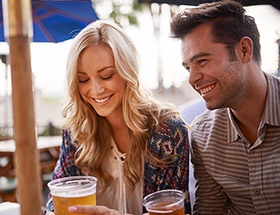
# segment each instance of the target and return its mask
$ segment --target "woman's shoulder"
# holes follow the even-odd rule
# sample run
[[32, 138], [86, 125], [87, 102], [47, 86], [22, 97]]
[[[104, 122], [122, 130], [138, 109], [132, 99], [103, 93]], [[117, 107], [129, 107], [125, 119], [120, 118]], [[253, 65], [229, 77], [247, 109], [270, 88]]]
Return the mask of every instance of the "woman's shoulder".
[[176, 133], [178, 132], [187, 133], [187, 125], [183, 119], [181, 117], [177, 116], [172, 116], [162, 121], [158, 126], [158, 130], [159, 130], [165, 133], [167, 132]]
[[79, 147], [79, 143], [76, 141], [72, 140], [71, 134], [71, 130], [69, 129], [62, 129], [62, 137], [63, 141], [62, 145], [66, 148], [68, 148], [75, 149]]
[[[183, 139], [187, 138], [188, 132], [187, 125], [180, 117], [174, 116], [171, 117], [161, 122], [151, 130], [149, 137], [150, 141], [153, 142], [157, 142], [159, 143], [163, 141], [168, 142], [174, 142], [173, 140], [177, 139], [177, 143], [183, 141]], [[181, 139], [181, 141], [180, 140], [179, 142], [177, 138]]]
[[71, 130], [69, 129], [62, 129], [62, 137], [65, 138], [70, 138], [71, 140]]

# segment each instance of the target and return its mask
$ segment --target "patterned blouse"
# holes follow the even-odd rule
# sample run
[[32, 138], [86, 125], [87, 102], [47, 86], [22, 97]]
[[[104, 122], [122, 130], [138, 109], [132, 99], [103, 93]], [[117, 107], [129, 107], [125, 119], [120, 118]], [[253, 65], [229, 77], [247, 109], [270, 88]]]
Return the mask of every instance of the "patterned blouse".
[[[174, 189], [181, 190], [186, 193], [185, 208], [185, 213], [191, 213], [191, 209], [190, 204], [188, 188], [189, 152], [188, 133], [184, 122], [179, 119], [174, 119], [172, 118], [163, 123], [158, 127], [149, 133], [149, 136], [147, 141], [148, 149], [152, 155], [160, 159], [169, 158], [167, 157], [172, 156], [172, 162], [162, 166], [157, 166], [152, 161], [147, 158], [144, 159], [144, 178], [143, 197], [153, 192], [166, 189]], [[69, 176], [84, 175], [84, 173], [74, 163], [75, 159], [75, 155], [78, 145], [77, 143], [71, 141], [70, 132], [66, 130], [62, 130], [63, 141], [61, 146], [59, 159], [54, 170], [52, 178], [55, 179]], [[52, 197], [49, 194], [49, 199], [45, 210], [53, 211]], [[147, 211], [143, 206], [143, 212]]]

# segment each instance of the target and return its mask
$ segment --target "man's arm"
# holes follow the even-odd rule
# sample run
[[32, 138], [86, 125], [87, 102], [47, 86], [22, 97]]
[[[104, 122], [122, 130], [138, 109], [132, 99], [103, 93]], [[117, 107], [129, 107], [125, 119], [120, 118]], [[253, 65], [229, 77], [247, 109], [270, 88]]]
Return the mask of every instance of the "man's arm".
[[191, 136], [191, 150], [190, 148], [191, 156], [191, 161], [194, 169], [195, 187], [195, 197], [193, 209], [193, 215], [201, 214], [205, 214], [209, 215], [213, 214], [217, 215], [218, 214], [228, 214], [228, 199], [226, 194], [223, 189], [223, 187], [218, 184], [211, 176], [207, 171], [207, 168], [205, 167], [202, 154], [200, 152], [199, 147], [197, 147], [197, 143]]

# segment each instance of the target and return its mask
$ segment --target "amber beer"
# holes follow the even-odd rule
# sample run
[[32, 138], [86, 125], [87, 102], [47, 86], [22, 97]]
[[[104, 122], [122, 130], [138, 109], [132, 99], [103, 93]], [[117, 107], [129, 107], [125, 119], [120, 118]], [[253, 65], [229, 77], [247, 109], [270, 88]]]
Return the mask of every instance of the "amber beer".
[[173, 203], [165, 203], [161, 204], [156, 204], [152, 206], [148, 209], [149, 214], [152, 215], [185, 215], [184, 204], [182, 208], [181, 206], [177, 207], [176, 206], [172, 207], [173, 206], [168, 207], [168, 206]]
[[144, 198], [143, 203], [147, 210], [150, 215], [185, 215], [184, 202], [185, 198], [185, 194], [181, 191], [179, 190], [170, 189], [166, 190], [163, 190], [152, 193], [148, 195]]
[[96, 188], [97, 180], [95, 177], [87, 176], [72, 176], [54, 180], [48, 183], [48, 188], [49, 186], [53, 199], [54, 211], [56, 215], [73, 215], [77, 214], [72, 212], [68, 211], [68, 208], [73, 205], [96, 205]]

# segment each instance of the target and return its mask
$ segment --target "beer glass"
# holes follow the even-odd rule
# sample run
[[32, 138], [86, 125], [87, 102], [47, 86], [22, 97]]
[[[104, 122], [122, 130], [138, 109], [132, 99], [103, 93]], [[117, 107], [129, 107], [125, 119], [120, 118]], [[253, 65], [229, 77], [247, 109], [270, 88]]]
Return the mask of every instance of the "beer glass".
[[163, 190], [152, 193], [146, 196], [143, 200], [143, 204], [147, 210], [150, 215], [185, 215], [184, 202], [186, 196], [185, 195], [182, 191], [173, 189], [166, 189], [168, 190]]
[[73, 205], [96, 205], [96, 190], [97, 180], [95, 177], [87, 176], [73, 176], [69, 177], [66, 177], [54, 180], [48, 183], [48, 186], [50, 190], [51, 194], [53, 198], [54, 213], [57, 215], [72, 215], [76, 214], [69, 211], [68, 212], [68, 208]]

